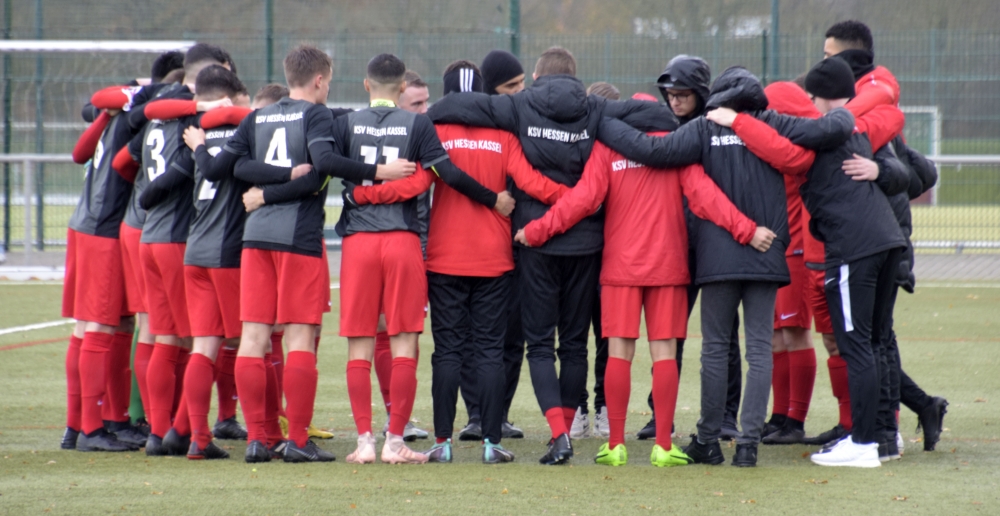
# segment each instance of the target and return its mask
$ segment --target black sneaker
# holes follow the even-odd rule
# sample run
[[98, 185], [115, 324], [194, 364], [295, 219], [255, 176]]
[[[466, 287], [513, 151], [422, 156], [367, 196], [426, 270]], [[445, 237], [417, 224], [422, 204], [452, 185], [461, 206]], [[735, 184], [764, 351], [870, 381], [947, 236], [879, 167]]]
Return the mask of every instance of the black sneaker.
[[79, 433], [76, 442], [76, 450], [83, 452], [101, 451], [112, 452], [118, 452], [133, 451], [132, 447], [118, 440], [113, 433], [109, 432], [102, 427], [90, 434]]
[[145, 454], [148, 456], [165, 456], [169, 455], [168, 450], [162, 445], [162, 438], [154, 434], [150, 434], [145, 445]]
[[80, 432], [71, 428], [67, 427], [64, 432], [62, 438], [60, 448], [68, 450], [75, 450], [77, 441], [80, 434]]
[[110, 422], [108, 430], [116, 435], [117, 439], [120, 441], [133, 446], [136, 450], [145, 445], [147, 438], [142, 432], [136, 429], [129, 421], [123, 422]]
[[273, 459], [266, 445], [257, 440], [254, 440], [249, 442], [245, 452], [245, 462], [250, 463], [256, 463], [269, 462]]
[[918, 422], [917, 431], [923, 430], [924, 437], [923, 441], [924, 451], [934, 451], [936, 446], [940, 439], [940, 435], [943, 428], [943, 418], [947, 412], [948, 402], [944, 398], [938, 397], [933, 397], [931, 404], [924, 408], [918, 416]]
[[737, 444], [736, 451], [731, 464], [736, 467], [756, 467], [757, 463], [757, 445], [755, 444], [745, 443], [747, 444]]
[[230, 457], [229, 453], [217, 446], [214, 442], [210, 442], [204, 449], [199, 448], [197, 442], [192, 441], [187, 452], [187, 458], [190, 460], [202, 460], [225, 459], [231, 458]]
[[717, 441], [708, 444], [702, 443], [695, 437], [690, 444], [682, 450], [696, 463], [711, 465], [718, 465], [723, 463], [724, 459], [719, 442]]
[[888, 443], [884, 437], [878, 440], [878, 451], [879, 461], [883, 463], [887, 462], [890, 460], [888, 447]]
[[467, 425], [463, 429], [459, 431], [458, 438], [461, 441], [481, 441], [483, 435], [481, 425], [479, 421], [469, 421]]
[[571, 440], [567, 432], [550, 441], [548, 451], [544, 456], [539, 459], [539, 463], [546, 465], [558, 465], [566, 463], [574, 454]]
[[655, 418], [651, 418], [647, 424], [637, 433], [637, 439], [642, 440], [655, 439], [656, 435], [656, 423]]
[[283, 458], [284, 462], [292, 463], [313, 462], [331, 462], [336, 460], [335, 455], [318, 447], [312, 440], [308, 440], [304, 447], [298, 447], [294, 441], [288, 440], [284, 450]]
[[723, 422], [721, 427], [720, 440], [727, 441], [734, 440], [740, 436], [740, 432], [737, 427], [735, 419], [726, 418]]
[[839, 424], [827, 431], [814, 437], [808, 437], [803, 440], [803, 444], [819, 446], [824, 446], [828, 444], [837, 442], [839, 441], [849, 434], [842, 425]]
[[149, 422], [144, 418], [138, 418], [133, 425], [133, 426], [137, 431], [141, 432], [147, 439], [151, 432], [151, 428]]
[[190, 436], [181, 436], [175, 429], [171, 428], [163, 438], [162, 441], [162, 447], [166, 450], [168, 455], [177, 456], [181, 456], [186, 454], [190, 446], [191, 441]]
[[523, 430], [515, 426], [509, 421], [505, 421], [502, 425], [501, 434], [501, 439], [520, 439], [524, 438], [524, 434]]
[[[887, 433], [886, 442], [886, 454], [887, 460], [901, 460], [901, 456], [896, 439], [896, 431], [891, 431], [891, 438], [888, 431]], [[881, 454], [882, 447], [880, 442], [879, 450]], [[882, 458], [880, 454], [880, 459]]]
[[284, 440], [280, 440], [273, 445], [268, 448], [268, 450], [272, 459], [277, 460], [283, 459], [287, 443], [288, 442]]
[[804, 430], [796, 428], [781, 428], [783, 429], [766, 436], [762, 440], [763, 444], [768, 445], [780, 445], [803, 444], [805, 440], [805, 434]]
[[[768, 436], [780, 431], [784, 428], [787, 417], [786, 415], [776, 414], [772, 414], [771, 418], [765, 425], [761, 433], [762, 436]], [[764, 444], [772, 444], [770, 443], [764, 442]]]
[[238, 440], [242, 441], [247, 439], [248, 435], [246, 429], [239, 424], [235, 416], [230, 418], [216, 422], [212, 432], [215, 439], [230, 440]]

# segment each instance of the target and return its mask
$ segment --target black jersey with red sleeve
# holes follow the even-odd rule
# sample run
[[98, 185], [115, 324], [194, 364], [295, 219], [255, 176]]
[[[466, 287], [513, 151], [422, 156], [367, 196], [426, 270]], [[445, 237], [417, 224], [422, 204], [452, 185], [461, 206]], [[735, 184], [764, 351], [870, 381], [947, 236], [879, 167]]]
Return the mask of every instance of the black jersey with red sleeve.
[[69, 221], [69, 227], [75, 231], [96, 236], [118, 238], [120, 225], [125, 214], [132, 189], [132, 184], [113, 169], [112, 163], [116, 153], [129, 142], [131, 134], [123, 113], [112, 117], [104, 113], [98, 119], [95, 124], [107, 121], [87, 166], [82, 195]]
[[141, 239], [141, 243], [186, 243], [194, 210], [192, 198], [194, 167], [193, 154], [183, 141], [183, 133], [186, 128], [197, 123], [197, 117], [186, 117], [167, 121], [153, 120], [145, 128], [141, 142], [141, 163], [137, 178], [144, 176], [148, 183], [139, 197], [139, 205], [147, 211]]

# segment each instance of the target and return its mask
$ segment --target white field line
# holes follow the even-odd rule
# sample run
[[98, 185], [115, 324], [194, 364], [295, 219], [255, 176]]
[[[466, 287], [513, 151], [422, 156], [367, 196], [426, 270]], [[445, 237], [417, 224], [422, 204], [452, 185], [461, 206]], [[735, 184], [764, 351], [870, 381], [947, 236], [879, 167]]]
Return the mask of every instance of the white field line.
[[76, 322], [74, 319], [62, 319], [60, 320], [33, 324], [29, 325], [0, 329], [0, 335], [4, 335], [24, 332], [72, 324]]

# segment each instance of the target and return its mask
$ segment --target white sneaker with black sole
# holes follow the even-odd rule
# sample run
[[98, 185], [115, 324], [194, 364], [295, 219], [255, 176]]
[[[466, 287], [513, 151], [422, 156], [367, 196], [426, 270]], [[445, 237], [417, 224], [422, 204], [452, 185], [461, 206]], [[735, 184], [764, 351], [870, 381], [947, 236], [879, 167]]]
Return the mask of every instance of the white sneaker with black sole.
[[877, 443], [865, 444], [856, 444], [851, 437], [838, 441], [836, 445], [813, 454], [810, 459], [815, 464], [823, 466], [833, 466], [867, 468], [881, 467]]
[[591, 432], [589, 415], [582, 412], [580, 408], [578, 408], [573, 421], [570, 432], [570, 439], [577, 439], [588, 438], [591, 436]]

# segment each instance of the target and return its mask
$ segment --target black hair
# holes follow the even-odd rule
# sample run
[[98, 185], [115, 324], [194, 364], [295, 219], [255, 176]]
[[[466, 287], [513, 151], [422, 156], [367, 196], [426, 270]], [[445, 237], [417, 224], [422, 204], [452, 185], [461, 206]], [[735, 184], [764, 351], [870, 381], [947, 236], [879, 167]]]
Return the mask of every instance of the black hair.
[[367, 76], [370, 80], [384, 85], [399, 84], [403, 82], [406, 69], [404, 62], [393, 54], [383, 53], [372, 58], [367, 65]]
[[188, 50], [184, 58], [184, 66], [185, 70], [189, 70], [194, 66], [207, 61], [211, 61], [216, 64], [226, 64], [230, 62], [231, 58], [227, 52], [218, 46], [205, 43], [197, 43]]
[[824, 37], [827, 38], [833, 38], [848, 47], [873, 52], [873, 39], [871, 31], [868, 26], [861, 22], [856, 20], [847, 20], [835, 24], [828, 29]]
[[234, 97], [238, 94], [247, 92], [246, 88], [236, 75], [231, 71], [220, 65], [210, 65], [199, 72], [196, 79], [195, 88], [198, 95], [222, 97]]
[[177, 51], [170, 51], [160, 54], [154, 61], [151, 68], [150, 78], [153, 83], [160, 83], [167, 74], [174, 70], [183, 68], [184, 64], [184, 53]]

